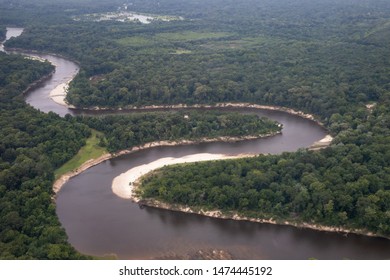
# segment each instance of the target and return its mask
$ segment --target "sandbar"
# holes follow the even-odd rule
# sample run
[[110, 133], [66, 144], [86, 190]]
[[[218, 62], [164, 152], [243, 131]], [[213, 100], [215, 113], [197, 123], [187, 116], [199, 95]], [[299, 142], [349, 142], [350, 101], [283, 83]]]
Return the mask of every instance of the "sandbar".
[[69, 86], [69, 81], [68, 83], [64, 83], [60, 84], [50, 92], [49, 96], [54, 102], [63, 106], [67, 106], [68, 107], [69, 105], [65, 100]]
[[308, 149], [311, 150], [319, 150], [325, 148], [329, 146], [333, 140], [333, 137], [331, 135], [327, 135], [322, 139], [313, 143]]
[[239, 155], [233, 156], [221, 154], [199, 153], [177, 158], [169, 157], [159, 159], [155, 161], [132, 168], [126, 172], [121, 174], [113, 179], [112, 184], [112, 190], [115, 195], [124, 199], [129, 199], [138, 202], [139, 200], [134, 193], [134, 183], [144, 175], [156, 169], [166, 166], [176, 164], [197, 162], [214, 160], [229, 159], [252, 156], [254, 155]]

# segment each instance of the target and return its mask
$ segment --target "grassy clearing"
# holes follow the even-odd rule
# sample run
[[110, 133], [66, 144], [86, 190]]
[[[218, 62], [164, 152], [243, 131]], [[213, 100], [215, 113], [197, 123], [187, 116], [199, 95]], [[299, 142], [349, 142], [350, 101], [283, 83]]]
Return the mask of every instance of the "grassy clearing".
[[202, 45], [202, 47], [210, 49], [237, 49], [254, 48], [272, 44], [279, 44], [281, 41], [278, 39], [272, 37], [266, 36], [258, 36], [256, 37], [248, 37], [237, 39], [232, 39], [228, 38], [228, 40], [211, 41], [206, 43]]
[[95, 130], [92, 130], [92, 135], [86, 140], [86, 145], [82, 147], [76, 155], [62, 166], [55, 171], [55, 177], [57, 178], [62, 175], [68, 172], [76, 169], [80, 166], [85, 162], [91, 159], [95, 159], [108, 152], [106, 149], [98, 145], [99, 143], [98, 135], [102, 135], [103, 134]]
[[172, 54], [179, 54], [177, 55], [184, 54], [191, 54], [192, 52], [193, 51], [182, 49], [177, 49], [179, 50], [174, 50], [176, 51]]
[[157, 34], [155, 37], [170, 41], [190, 41], [208, 39], [216, 39], [230, 36], [232, 35], [231, 33], [221, 32], [200, 32], [186, 31], [186, 32], [164, 33]]

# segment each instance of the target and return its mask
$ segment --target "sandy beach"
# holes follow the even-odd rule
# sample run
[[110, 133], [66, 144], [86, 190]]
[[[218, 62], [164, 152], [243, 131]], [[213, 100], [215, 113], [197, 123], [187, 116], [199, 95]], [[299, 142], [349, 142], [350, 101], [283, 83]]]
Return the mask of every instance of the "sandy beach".
[[75, 106], [70, 104], [65, 100], [68, 92], [69, 86], [69, 84], [74, 77], [72, 77], [68, 82], [60, 84], [50, 92], [49, 96], [54, 102], [58, 104], [66, 107], [71, 109], [75, 109], [76, 108]]
[[332, 136], [328, 134], [322, 139], [313, 143], [308, 149], [313, 151], [314, 150], [319, 150], [325, 148], [329, 146], [333, 140], [333, 138]]
[[51, 91], [49, 95], [52, 100], [56, 103], [61, 105], [69, 107], [69, 105], [65, 100], [69, 86], [69, 81], [68, 83], [64, 83], [60, 84], [54, 89]]
[[112, 190], [115, 195], [124, 199], [130, 199], [136, 202], [140, 201], [134, 194], [134, 183], [144, 175], [156, 169], [166, 166], [176, 164], [196, 162], [205, 161], [227, 159], [238, 158], [243, 157], [254, 156], [252, 155], [244, 155], [232, 156], [220, 154], [200, 153], [198, 154], [194, 154], [178, 158], [168, 157], [159, 159], [150, 163], [138, 166], [131, 169], [126, 172], [121, 174], [113, 179], [112, 184]]
[[324, 138], [318, 141], [320, 143], [328, 143], [332, 141], [333, 139], [334, 138], [330, 135], [326, 135]]

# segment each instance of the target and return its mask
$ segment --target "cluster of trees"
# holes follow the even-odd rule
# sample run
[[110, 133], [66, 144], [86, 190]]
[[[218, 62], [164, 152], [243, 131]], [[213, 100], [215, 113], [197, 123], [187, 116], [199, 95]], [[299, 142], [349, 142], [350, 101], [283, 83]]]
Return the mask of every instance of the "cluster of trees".
[[87, 124], [91, 128], [104, 132], [105, 137], [101, 139], [101, 144], [107, 147], [108, 151], [113, 152], [145, 143], [166, 140], [173, 141], [186, 139], [187, 140], [198, 140], [202, 138], [213, 138], [223, 136], [229, 136], [238, 137], [263, 135], [276, 132], [281, 130], [277, 123], [268, 119], [258, 117], [257, 115], [244, 115], [236, 113], [230, 113], [207, 111], [198, 112], [196, 111], [179, 111], [175, 112], [142, 113], [127, 115], [115, 115], [100, 117], [101, 118], [80, 116], [76, 117], [77, 121]]
[[[165, 167], [144, 178], [142, 182], [142, 194], [144, 198], [156, 198], [162, 201], [211, 209], [221, 209], [225, 211], [237, 211], [247, 216], [294, 222], [305, 222], [358, 229], [365, 229], [388, 236], [390, 236], [390, 94], [387, 99], [364, 117], [355, 128], [344, 131], [336, 138], [334, 146], [317, 152], [302, 150], [295, 153], [285, 153], [281, 155], [263, 156], [246, 159], [198, 163]], [[334, 123], [340, 125], [340, 120], [333, 119]]]
[[90, 131], [86, 125], [67, 121], [52, 113], [44, 114], [32, 108], [24, 103], [21, 93], [31, 83], [52, 71], [54, 67], [49, 64], [25, 59], [19, 56], [9, 55], [0, 52], [0, 259], [67, 259], [84, 258], [75, 251], [67, 242], [67, 237], [58, 220], [52, 198], [53, 170], [75, 155], [83, 144]]
[[6, 29], [5, 27], [0, 25], [0, 42], [2, 42], [5, 38], [6, 33]]

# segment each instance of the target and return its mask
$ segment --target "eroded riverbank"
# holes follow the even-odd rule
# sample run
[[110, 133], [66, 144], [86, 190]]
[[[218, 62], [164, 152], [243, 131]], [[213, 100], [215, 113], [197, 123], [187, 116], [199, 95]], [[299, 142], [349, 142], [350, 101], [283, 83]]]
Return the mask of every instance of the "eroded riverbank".
[[[378, 237], [385, 238], [390, 240], [390, 237], [377, 234], [365, 229], [353, 229], [340, 226], [328, 226], [319, 224], [286, 220], [269, 218], [271, 219], [254, 218], [243, 215], [235, 211], [223, 212], [219, 209], [209, 210], [205, 210], [200, 207], [191, 207], [183, 205], [176, 205], [170, 204], [154, 199], [142, 199], [138, 196], [137, 191], [139, 188], [140, 182], [140, 178], [132, 183], [131, 192], [126, 193], [127, 197], [123, 196], [122, 198], [127, 198], [141, 205], [155, 208], [186, 213], [195, 214], [208, 217], [226, 220], [243, 221], [255, 223], [266, 224], [291, 226], [297, 228], [301, 228], [324, 232], [342, 233], [345, 237], [349, 234], [355, 234], [370, 237]], [[113, 185], [117, 183], [114, 181]]]

